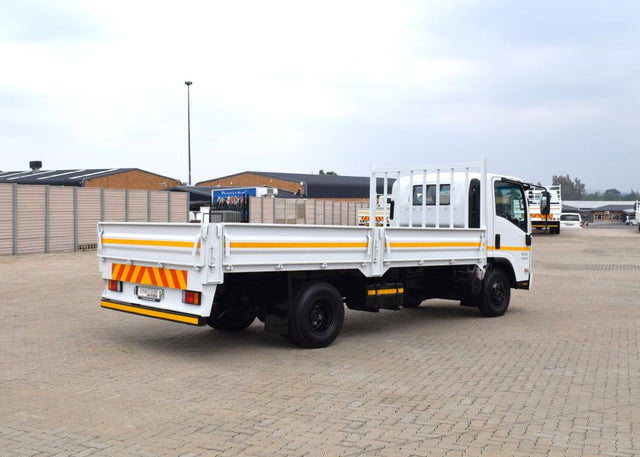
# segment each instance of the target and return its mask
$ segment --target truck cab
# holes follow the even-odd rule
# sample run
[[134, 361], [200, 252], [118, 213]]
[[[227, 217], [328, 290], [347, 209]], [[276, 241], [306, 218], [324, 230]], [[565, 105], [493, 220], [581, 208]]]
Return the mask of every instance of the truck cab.
[[[418, 227], [456, 229], [486, 229], [486, 242], [487, 255], [493, 264], [501, 264], [511, 271], [515, 287], [528, 289], [530, 284], [530, 272], [531, 220], [526, 196], [530, 186], [513, 177], [491, 174], [474, 173], [470, 171], [461, 172], [440, 172], [412, 173], [407, 176], [399, 176], [393, 185], [391, 226], [400, 227]], [[549, 212], [549, 194], [541, 191], [538, 202], [544, 212]]]

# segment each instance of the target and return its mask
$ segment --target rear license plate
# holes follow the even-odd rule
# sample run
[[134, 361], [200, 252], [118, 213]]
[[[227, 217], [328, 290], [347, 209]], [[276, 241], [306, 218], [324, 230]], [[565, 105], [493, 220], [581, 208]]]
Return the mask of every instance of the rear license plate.
[[138, 286], [136, 291], [138, 298], [145, 300], [161, 301], [163, 297], [163, 289], [160, 289], [148, 287]]

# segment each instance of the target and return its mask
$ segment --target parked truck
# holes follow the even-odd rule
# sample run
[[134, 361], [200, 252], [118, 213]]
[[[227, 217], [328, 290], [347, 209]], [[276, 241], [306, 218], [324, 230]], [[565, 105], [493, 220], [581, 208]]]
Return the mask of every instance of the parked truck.
[[[383, 195], [377, 195], [376, 201], [375, 218], [375, 226], [389, 225], [390, 219], [389, 211], [391, 202], [389, 196]], [[370, 214], [371, 216], [370, 208], [359, 209], [357, 216], [357, 224], [360, 226], [366, 226], [370, 225]], [[385, 197], [387, 202], [386, 206], [386, 210], [384, 210], [385, 204], [382, 202]]]
[[[367, 226], [276, 225], [225, 223], [179, 224], [99, 222], [98, 227], [98, 255], [101, 274], [106, 285], [100, 302], [103, 308], [199, 326], [207, 325], [222, 331], [240, 331], [252, 324], [256, 318], [265, 323], [265, 330], [280, 334], [307, 348], [326, 347], [334, 341], [343, 326], [345, 308], [370, 312], [418, 307], [424, 300], [435, 298], [458, 300], [462, 305], [477, 308], [482, 316], [495, 317], [503, 315], [509, 306], [512, 289], [530, 289], [532, 283], [531, 260], [531, 226], [526, 195], [529, 185], [515, 178], [487, 173], [484, 161], [479, 163], [373, 170], [371, 176], [370, 220]], [[376, 198], [376, 181], [392, 179], [394, 183], [391, 194]], [[382, 212], [391, 214], [390, 225], [375, 225], [376, 201], [382, 201]], [[542, 194], [540, 212], [549, 211], [548, 194]]]
[[[560, 234], [560, 222], [562, 210], [561, 185], [551, 185], [549, 186], [531, 186], [527, 193], [527, 197], [530, 209], [532, 228], [535, 230], [547, 232], [551, 234]], [[540, 202], [542, 196], [548, 193], [550, 200], [550, 211], [546, 214], [542, 214]]]
[[639, 232], [640, 232], [640, 201], [636, 201], [635, 204], [635, 220], [636, 220]]

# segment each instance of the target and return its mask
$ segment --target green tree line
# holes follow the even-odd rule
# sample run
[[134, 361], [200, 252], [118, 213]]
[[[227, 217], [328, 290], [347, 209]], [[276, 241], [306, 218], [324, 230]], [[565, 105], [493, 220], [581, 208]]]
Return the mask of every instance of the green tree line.
[[579, 178], [571, 179], [568, 174], [565, 176], [553, 175], [552, 182], [553, 185], [561, 185], [561, 196], [563, 200], [583, 200], [606, 201], [625, 201], [640, 200], [640, 192], [637, 190], [631, 190], [626, 194], [614, 188], [608, 189], [603, 192], [598, 191], [590, 193], [586, 191], [585, 185]]

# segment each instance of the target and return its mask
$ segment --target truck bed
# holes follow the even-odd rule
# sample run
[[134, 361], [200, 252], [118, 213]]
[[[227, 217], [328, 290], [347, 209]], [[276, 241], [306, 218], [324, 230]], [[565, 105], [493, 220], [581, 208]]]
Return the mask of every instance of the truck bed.
[[273, 225], [228, 223], [210, 224], [190, 224], [116, 223], [104, 222], [99, 224], [98, 256], [101, 261], [104, 279], [109, 279], [111, 264], [115, 262], [153, 266], [186, 268], [197, 273], [199, 284], [220, 284], [225, 274], [244, 272], [256, 272], [357, 269], [367, 276], [380, 276], [388, 269], [393, 267], [484, 263], [487, 254], [484, 229], [320, 226], [310, 225]]

